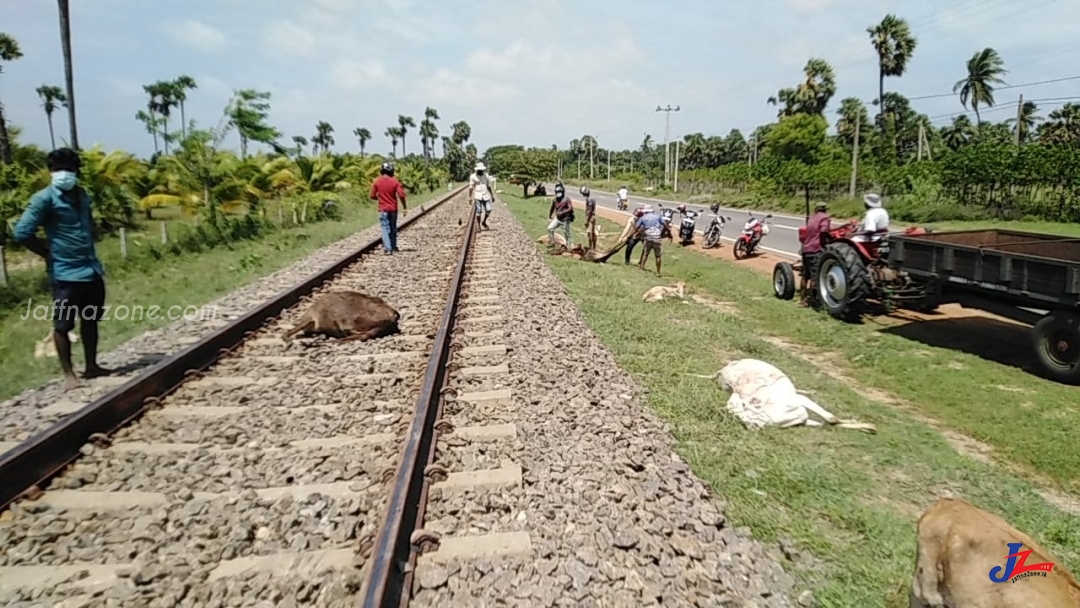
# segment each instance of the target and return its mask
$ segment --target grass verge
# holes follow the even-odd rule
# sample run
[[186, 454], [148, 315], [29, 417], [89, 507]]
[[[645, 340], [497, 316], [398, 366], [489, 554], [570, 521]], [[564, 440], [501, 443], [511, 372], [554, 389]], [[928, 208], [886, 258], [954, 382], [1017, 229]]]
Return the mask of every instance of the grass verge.
[[[594, 330], [615, 353], [621, 365], [650, 389], [650, 405], [673, 426], [680, 452], [704, 481], [726, 500], [728, 516], [766, 542], [786, 538], [811, 555], [787, 565], [825, 607], [907, 607], [907, 589], [914, 565], [915, 523], [922, 511], [938, 496], [949, 491], [1003, 517], [1038, 540], [1075, 571], [1080, 564], [1080, 527], [1075, 516], [1055, 506], [1039, 492], [1063, 484], [1075, 490], [1080, 461], [1069, 431], [1079, 422], [1077, 389], [1038, 380], [1024, 372], [968, 354], [916, 342], [874, 325], [846, 326], [772, 297], [769, 279], [747, 269], [664, 244], [664, 279], [622, 264], [620, 253], [606, 266], [553, 257], [547, 259]], [[828, 428], [768, 429], [751, 433], [723, 409], [727, 396], [715, 382], [688, 377], [687, 373], [709, 374], [735, 358], [760, 358], [778, 366], [834, 414], [877, 424], [878, 435]], [[691, 291], [705, 297], [700, 302], [643, 304], [640, 297], [649, 287], [685, 279]], [[547, 207], [504, 193], [503, 198], [533, 236], [545, 233]], [[603, 221], [605, 233], [619, 233], [613, 223]], [[973, 444], [985, 447], [983, 453], [968, 449]]]
[[[319, 248], [349, 236], [376, 223], [377, 212], [373, 204], [343, 206], [343, 221], [326, 221], [273, 232], [258, 240], [244, 241], [194, 254], [166, 257], [154, 265], [141, 264], [125, 268], [116, 239], [108, 239], [97, 247], [106, 271], [107, 304], [150, 307], [155, 305], [166, 311], [172, 306], [201, 306], [220, 296], [283, 268]], [[34, 343], [47, 335], [51, 328], [49, 321], [19, 318], [28, 310], [24, 301], [19, 308], [3, 312], [0, 318], [0, 399], [5, 399], [60, 375], [57, 358], [34, 359]], [[102, 323], [99, 351], [106, 352], [136, 335], [172, 323], [168, 318], [151, 319], [141, 318]], [[417, 195], [409, 204], [410, 211], [418, 209], [420, 204], [445, 195], [445, 190]], [[73, 345], [73, 356], [77, 372], [81, 373], [83, 359], [81, 343]], [[34, 305], [51, 303], [48, 294], [33, 299]], [[35, 272], [44, 273], [43, 266]]]

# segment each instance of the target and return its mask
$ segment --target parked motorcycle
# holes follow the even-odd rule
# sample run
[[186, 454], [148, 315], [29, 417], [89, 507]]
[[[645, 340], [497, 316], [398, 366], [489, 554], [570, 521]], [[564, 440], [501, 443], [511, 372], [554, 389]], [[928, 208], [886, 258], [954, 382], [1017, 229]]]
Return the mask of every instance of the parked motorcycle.
[[736, 260], [741, 260], [757, 253], [757, 248], [762, 238], [769, 233], [769, 227], [767, 221], [773, 214], [768, 214], [760, 220], [750, 212], [748, 220], [744, 226], [742, 232], [733, 247], [734, 256]]
[[709, 207], [711, 212], [710, 217], [712, 218], [708, 227], [705, 231], [703, 244], [704, 248], [709, 249], [716, 247], [719, 245], [725, 223], [731, 221], [730, 217], [724, 217], [719, 214], [719, 206], [715, 204]]
[[700, 216], [700, 212], [688, 209], [682, 213], [682, 216], [679, 230], [680, 240], [680, 245], [687, 246], [694, 242], [694, 236], [697, 221]]
[[667, 238], [670, 243], [673, 239], [673, 235], [671, 230], [671, 226], [675, 212], [675, 209], [668, 207], [664, 207], [662, 204], [658, 205], [661, 212], [661, 218], [663, 222], [662, 238]]

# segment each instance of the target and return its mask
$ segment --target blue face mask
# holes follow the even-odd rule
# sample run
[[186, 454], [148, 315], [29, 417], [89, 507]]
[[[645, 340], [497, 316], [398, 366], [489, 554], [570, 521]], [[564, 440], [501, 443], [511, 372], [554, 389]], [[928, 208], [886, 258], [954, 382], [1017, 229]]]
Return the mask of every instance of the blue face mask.
[[77, 183], [77, 177], [74, 172], [66, 171], [57, 171], [52, 173], [52, 184], [63, 191], [71, 190]]

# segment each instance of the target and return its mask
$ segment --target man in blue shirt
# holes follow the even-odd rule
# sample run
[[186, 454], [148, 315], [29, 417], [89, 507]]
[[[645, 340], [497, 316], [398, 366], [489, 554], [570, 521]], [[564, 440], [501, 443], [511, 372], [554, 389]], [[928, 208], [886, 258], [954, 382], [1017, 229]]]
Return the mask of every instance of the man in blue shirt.
[[[95, 252], [90, 197], [77, 183], [82, 161], [76, 152], [67, 147], [52, 151], [46, 159], [53, 183], [32, 196], [14, 231], [14, 239], [46, 260], [54, 299], [53, 337], [64, 376], [64, 390], [71, 388], [78, 384], [71, 363], [71, 345], [68, 333], [74, 328], [76, 318], [80, 319], [80, 329], [86, 362], [85, 378], [89, 379], [112, 373], [97, 363], [98, 321], [102, 315], [105, 300], [104, 269]], [[35, 235], [38, 227], [44, 227], [47, 238], [47, 243]]]
[[661, 237], [664, 225], [662, 216], [654, 211], [650, 211], [642, 216], [638, 221], [636, 226], [638, 230], [639, 235], [643, 235], [643, 250], [639, 266], [640, 270], [644, 270], [650, 252], [655, 253], [655, 259], [658, 278], [661, 274]]

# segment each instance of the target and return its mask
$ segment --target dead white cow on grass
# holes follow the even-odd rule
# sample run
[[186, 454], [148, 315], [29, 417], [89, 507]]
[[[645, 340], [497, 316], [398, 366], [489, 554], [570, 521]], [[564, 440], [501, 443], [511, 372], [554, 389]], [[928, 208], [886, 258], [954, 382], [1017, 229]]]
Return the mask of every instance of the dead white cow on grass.
[[725, 407], [751, 429], [772, 426], [784, 428], [798, 426], [822, 426], [822, 423], [810, 417], [811, 412], [833, 426], [876, 433], [876, 429], [873, 425], [851, 420], [841, 420], [797, 390], [789, 377], [776, 367], [766, 362], [754, 359], [740, 359], [730, 363], [713, 375], [687, 374], [694, 377], [718, 380], [723, 390], [732, 392]]
[[681, 281], [674, 286], [656, 286], [646, 291], [643, 295], [643, 302], [657, 302], [667, 298], [672, 298], [676, 297], [682, 300], [685, 296], [685, 283]]

